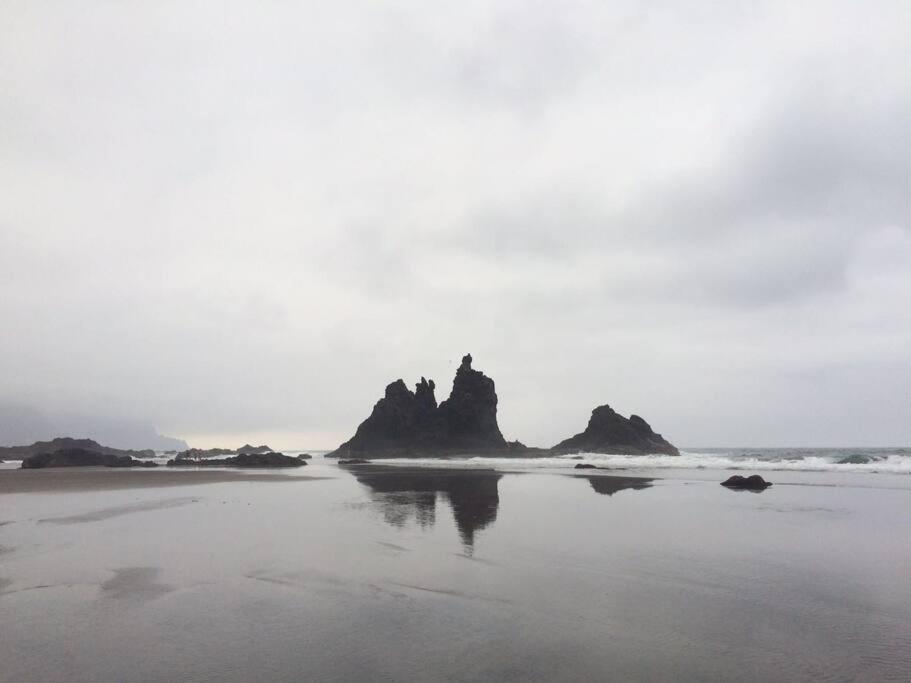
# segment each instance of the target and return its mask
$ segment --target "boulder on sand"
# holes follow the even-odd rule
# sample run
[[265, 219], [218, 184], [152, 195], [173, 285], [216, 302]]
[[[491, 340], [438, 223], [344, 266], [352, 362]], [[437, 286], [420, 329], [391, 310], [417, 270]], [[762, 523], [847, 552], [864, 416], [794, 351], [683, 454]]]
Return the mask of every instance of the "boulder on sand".
[[738, 475], [733, 475], [720, 485], [733, 489], [757, 491], [764, 490], [773, 485], [769, 482], [766, 482], [760, 475], [752, 475], [745, 477]]

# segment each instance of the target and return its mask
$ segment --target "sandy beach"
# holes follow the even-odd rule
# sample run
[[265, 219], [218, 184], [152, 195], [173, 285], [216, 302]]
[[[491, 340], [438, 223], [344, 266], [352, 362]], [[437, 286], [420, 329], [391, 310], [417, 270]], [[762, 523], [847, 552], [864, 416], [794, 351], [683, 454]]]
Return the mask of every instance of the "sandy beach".
[[911, 521], [911, 486], [904, 475], [843, 476], [781, 472], [768, 475], [776, 485], [761, 494], [730, 491], [718, 485], [724, 471], [617, 473], [513, 468], [370, 465], [345, 469], [317, 457], [306, 474], [205, 471], [0, 472], [0, 549], [1, 681], [308, 680], [550, 681], [555, 680], [900, 680], [911, 667], [911, 589], [906, 581], [911, 552], [904, 533]]
[[216, 483], [237, 483], [241, 482], [274, 483], [287, 482], [307, 477], [297, 474], [293, 480], [284, 474], [256, 473], [248, 471], [212, 470], [198, 470], [178, 471], [161, 468], [152, 470], [91, 467], [46, 469], [42, 470], [15, 469], [7, 468], [0, 469], [0, 494], [40, 492], [97, 491], [142, 488], [163, 488], [175, 486], [191, 486]]

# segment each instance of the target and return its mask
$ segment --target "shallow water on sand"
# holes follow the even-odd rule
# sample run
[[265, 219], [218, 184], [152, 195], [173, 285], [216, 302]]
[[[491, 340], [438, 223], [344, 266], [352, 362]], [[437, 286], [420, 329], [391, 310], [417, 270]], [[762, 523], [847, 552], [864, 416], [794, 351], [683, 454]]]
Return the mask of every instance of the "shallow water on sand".
[[283, 481], [229, 481], [173, 487], [0, 494], [0, 681], [297, 680], [905, 680], [911, 668], [911, 543], [911, 483], [906, 476], [776, 472], [775, 486], [760, 494], [730, 491], [717, 485], [729, 472], [622, 472], [662, 478], [615, 480], [596, 472], [367, 466], [345, 469], [318, 458]]

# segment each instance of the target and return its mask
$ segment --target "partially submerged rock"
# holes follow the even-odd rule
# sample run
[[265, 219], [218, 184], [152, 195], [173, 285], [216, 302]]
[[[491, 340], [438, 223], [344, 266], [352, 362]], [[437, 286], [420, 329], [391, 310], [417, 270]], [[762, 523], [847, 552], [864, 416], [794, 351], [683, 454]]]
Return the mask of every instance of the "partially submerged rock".
[[158, 467], [156, 462], [136, 460], [128, 456], [105, 453], [79, 448], [70, 448], [50, 452], [31, 455], [23, 459], [21, 467], [25, 469], [98, 466], [111, 467]]
[[290, 456], [276, 452], [252, 453], [242, 454], [232, 457], [218, 459], [212, 458], [205, 458], [197, 460], [179, 457], [168, 461], [166, 466], [175, 467], [226, 467], [249, 468], [303, 467], [307, 465], [306, 461], [294, 456]]
[[638, 455], [643, 454], [656, 454], [679, 455], [678, 449], [667, 441], [659, 434], [655, 433], [645, 420], [637, 415], [631, 415], [628, 419], [617, 413], [606, 404], [593, 409], [588, 425], [584, 431], [555, 445], [552, 450], [560, 453], [585, 452]]
[[733, 475], [725, 481], [720, 484], [730, 489], [736, 489], [756, 491], [761, 491], [773, 485], [769, 482], [766, 482], [760, 475], [752, 475], [745, 477], [738, 475]]
[[870, 456], [862, 454], [851, 454], [839, 460], [836, 464], [868, 464], [874, 461], [874, 458]]
[[598, 468], [594, 465], [585, 463], [579, 463], [574, 466], [574, 469], [596, 469]]
[[350, 465], [369, 464], [371, 461], [367, 459], [359, 458], [351, 458], [349, 459], [339, 459], [338, 462], [339, 465]]
[[223, 457], [229, 455], [234, 455], [235, 451], [231, 449], [219, 448], [203, 449], [195, 448], [191, 448], [180, 452], [175, 457], [179, 459], [191, 459], [210, 458]]

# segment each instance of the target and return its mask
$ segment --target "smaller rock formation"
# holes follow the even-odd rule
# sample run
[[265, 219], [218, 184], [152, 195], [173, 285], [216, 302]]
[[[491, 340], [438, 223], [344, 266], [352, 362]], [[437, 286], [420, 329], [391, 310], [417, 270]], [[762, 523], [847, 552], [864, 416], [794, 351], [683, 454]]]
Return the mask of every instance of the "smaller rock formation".
[[313, 456], [309, 454], [305, 453], [302, 453], [296, 456], [302, 460], [308, 460], [312, 459]]
[[351, 465], [369, 464], [371, 461], [367, 459], [359, 458], [352, 458], [348, 459], [338, 459], [338, 465], [342, 466]]
[[764, 490], [773, 485], [769, 482], [766, 482], [760, 475], [753, 475], [746, 477], [739, 475], [733, 475], [725, 481], [720, 484], [731, 489], [758, 491]]
[[181, 459], [187, 458], [192, 459], [222, 457], [228, 455], [234, 455], [235, 451], [231, 449], [219, 448], [203, 449], [195, 448], [191, 448], [177, 453], [176, 458]]
[[106, 453], [79, 448], [70, 448], [55, 451], [31, 455], [23, 459], [21, 468], [26, 469], [99, 466], [110, 467], [157, 467], [157, 462], [135, 460], [129, 456]]
[[273, 452], [273, 449], [266, 445], [257, 446], [253, 446], [249, 444], [246, 444], [237, 449], [236, 454], [261, 454]]
[[574, 469], [598, 469], [595, 465], [584, 463], [579, 463], [574, 466]]
[[664, 439], [661, 435], [654, 432], [645, 420], [637, 415], [632, 415], [628, 419], [620, 415], [607, 405], [603, 405], [594, 409], [585, 431], [565, 440], [554, 446], [552, 450], [560, 453], [585, 452], [638, 455], [655, 454], [680, 455], [677, 448]]
[[221, 459], [213, 458], [205, 458], [197, 460], [179, 457], [168, 461], [166, 466], [173, 467], [226, 467], [249, 468], [267, 468], [298, 467], [307, 466], [307, 461], [291, 456], [276, 452], [267, 453], [249, 453]]

